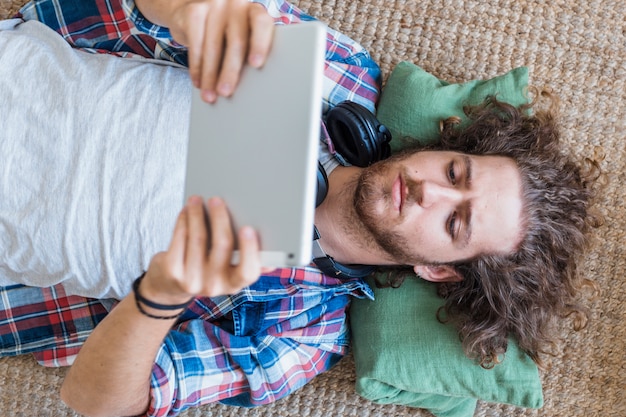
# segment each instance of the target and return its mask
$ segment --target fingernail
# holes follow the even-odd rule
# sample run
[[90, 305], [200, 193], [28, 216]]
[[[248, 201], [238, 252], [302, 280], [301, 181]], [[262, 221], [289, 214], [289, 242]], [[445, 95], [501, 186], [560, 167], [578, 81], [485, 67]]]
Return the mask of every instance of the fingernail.
[[226, 83], [223, 83], [218, 86], [218, 90], [221, 96], [229, 96], [232, 92], [232, 87], [230, 84]]
[[188, 202], [191, 205], [195, 205], [200, 204], [202, 203], [202, 199], [198, 196], [194, 195], [189, 197]]
[[214, 207], [219, 206], [223, 204], [222, 199], [218, 197], [213, 197], [208, 200], [208, 205]]
[[202, 96], [203, 100], [209, 103], [213, 103], [216, 101], [217, 97], [214, 91], [204, 90], [202, 92]]
[[259, 54], [254, 54], [249, 57], [249, 61], [250, 65], [257, 68], [261, 66], [263, 61], [262, 62], [263, 59], [261, 55]]
[[252, 239], [255, 237], [255, 233], [253, 228], [248, 226], [245, 226], [241, 228], [243, 238], [248, 239]]

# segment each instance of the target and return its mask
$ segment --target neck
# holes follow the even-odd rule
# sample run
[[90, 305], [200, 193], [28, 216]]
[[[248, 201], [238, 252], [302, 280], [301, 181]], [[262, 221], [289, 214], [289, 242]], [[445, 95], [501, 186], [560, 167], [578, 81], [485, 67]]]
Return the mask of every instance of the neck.
[[355, 167], [340, 167], [334, 169], [328, 179], [328, 193], [322, 204], [315, 209], [315, 224], [320, 235], [319, 243], [326, 254], [342, 264], [357, 264], [380, 265], [389, 264], [390, 260], [386, 253], [379, 248], [372, 238], [370, 233], [360, 220], [353, 207], [353, 198], [361, 168]]

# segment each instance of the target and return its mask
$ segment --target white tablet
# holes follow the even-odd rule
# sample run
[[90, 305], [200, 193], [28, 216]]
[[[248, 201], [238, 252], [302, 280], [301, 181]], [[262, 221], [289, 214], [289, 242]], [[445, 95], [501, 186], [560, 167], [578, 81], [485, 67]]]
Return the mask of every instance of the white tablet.
[[220, 97], [214, 105], [202, 102], [198, 89], [193, 90], [185, 190], [185, 199], [194, 194], [207, 198], [214, 196], [222, 197], [228, 206], [236, 229], [244, 225], [252, 225], [260, 235], [263, 265], [272, 267], [301, 266], [310, 263], [311, 259], [322, 98], [322, 90], [326, 37], [326, 26], [318, 21], [276, 27], [274, 42], [266, 63], [262, 69], [245, 68], [239, 86], [231, 98]]

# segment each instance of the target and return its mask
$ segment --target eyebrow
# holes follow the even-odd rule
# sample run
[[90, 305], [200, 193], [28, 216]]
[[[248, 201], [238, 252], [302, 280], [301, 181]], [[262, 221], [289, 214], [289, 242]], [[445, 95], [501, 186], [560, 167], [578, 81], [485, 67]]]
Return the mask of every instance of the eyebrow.
[[464, 235], [463, 233], [462, 239], [460, 243], [460, 248], [464, 248], [468, 246], [470, 242], [472, 235], [472, 208], [471, 203], [468, 202], [467, 204], [465, 216], [465, 226], [466, 224]]
[[472, 177], [473, 165], [472, 160], [469, 155], [465, 155], [463, 156], [463, 160], [465, 167], [465, 180], [466, 186], [467, 188], [471, 188]]
[[[460, 248], [464, 248], [469, 245], [472, 235], [472, 207], [471, 202], [467, 202], [465, 210], [465, 232], [460, 243]], [[468, 155], [464, 155], [463, 160], [465, 171], [465, 184], [466, 188], [470, 189], [472, 184], [472, 171], [473, 167], [472, 160]]]

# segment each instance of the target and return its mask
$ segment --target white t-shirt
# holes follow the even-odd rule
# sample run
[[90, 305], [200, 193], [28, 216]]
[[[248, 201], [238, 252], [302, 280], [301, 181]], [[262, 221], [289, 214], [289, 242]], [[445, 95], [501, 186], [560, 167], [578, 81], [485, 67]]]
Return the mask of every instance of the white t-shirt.
[[100, 298], [110, 297], [121, 298], [130, 292], [132, 281], [145, 270], [154, 254], [167, 248], [177, 215], [183, 204], [183, 192], [191, 87], [187, 70], [162, 61], [113, 57], [74, 50], [56, 33], [39, 22], [15, 20], [0, 21], [0, 99], [4, 113], [0, 141], [0, 286], [18, 283], [43, 287], [63, 283], [68, 293]]

